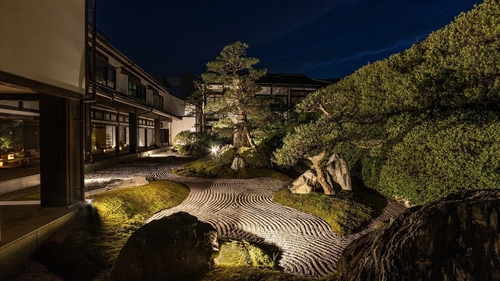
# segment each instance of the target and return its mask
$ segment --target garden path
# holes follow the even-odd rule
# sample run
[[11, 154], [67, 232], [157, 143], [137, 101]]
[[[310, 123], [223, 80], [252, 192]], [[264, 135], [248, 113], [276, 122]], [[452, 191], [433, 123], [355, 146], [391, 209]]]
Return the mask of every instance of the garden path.
[[172, 173], [173, 169], [180, 167], [181, 159], [170, 157], [168, 161], [163, 158], [149, 158], [143, 161], [136, 161], [92, 173], [86, 175], [86, 187], [91, 188], [119, 180], [142, 176], [149, 180], [162, 180], [166, 179], [183, 183], [189, 186], [191, 191], [186, 199], [178, 206], [161, 211], [151, 217], [148, 221], [160, 218], [178, 212], [187, 212], [212, 225], [217, 229], [219, 235], [261, 243], [277, 245], [282, 251], [278, 259], [278, 264], [284, 272], [295, 275], [319, 277], [328, 275], [336, 271], [336, 266], [342, 251], [350, 242], [364, 233], [373, 229], [378, 221], [386, 220], [402, 212], [404, 208], [390, 202], [379, 217], [374, 220], [365, 230], [360, 233], [341, 237], [332, 233], [331, 228], [325, 221], [319, 218], [273, 202], [272, 197], [275, 192], [284, 187], [284, 182], [268, 178], [246, 179], [207, 179], [177, 176]]

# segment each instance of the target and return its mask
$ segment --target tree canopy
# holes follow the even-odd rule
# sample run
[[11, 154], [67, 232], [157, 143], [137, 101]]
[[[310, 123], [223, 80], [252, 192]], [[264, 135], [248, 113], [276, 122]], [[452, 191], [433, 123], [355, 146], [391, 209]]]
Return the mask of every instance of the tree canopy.
[[255, 93], [261, 89], [256, 81], [266, 73], [266, 69], [257, 70], [252, 67], [260, 61], [256, 58], [246, 56], [247, 43], [236, 42], [223, 48], [219, 56], [213, 61], [207, 63], [207, 72], [201, 75], [203, 82], [207, 85], [210, 91], [210, 86], [219, 86], [222, 90], [222, 95], [218, 100], [207, 103], [206, 108], [207, 112], [216, 113], [220, 117], [214, 127], [215, 130], [219, 129], [229, 129], [233, 131], [233, 143], [236, 147], [247, 145], [251, 146], [255, 148], [255, 143], [253, 139], [253, 130], [272, 116], [271, 110], [267, 100], [255, 97]]
[[[349, 159], [351, 168], [362, 178], [365, 184], [392, 196], [407, 200], [411, 203], [424, 203], [457, 189], [470, 188], [499, 188], [500, 184], [491, 180], [491, 175], [500, 172], [500, 167], [497, 162], [491, 160], [500, 158], [500, 150], [494, 148], [500, 137], [492, 128], [498, 128], [500, 92], [500, 5], [498, 0], [488, 0], [471, 11], [460, 15], [448, 26], [429, 35], [427, 39], [414, 45], [407, 50], [380, 61], [366, 65], [337, 83], [308, 95], [297, 107], [298, 112], [317, 115], [310, 123], [300, 126], [285, 138], [283, 147], [275, 151], [275, 161], [282, 165], [292, 165], [301, 159], [307, 159], [326, 150], [340, 152]], [[466, 174], [455, 165], [451, 161], [459, 162], [468, 161]], [[487, 136], [476, 139], [479, 132], [489, 132]], [[466, 186], [458, 184], [464, 177], [468, 177]], [[490, 159], [490, 168], [484, 164], [485, 159]], [[466, 160], [461, 160], [463, 152], [467, 154]], [[489, 116], [489, 122], [480, 116]], [[447, 123], [450, 127], [445, 129], [442, 125]], [[416, 159], [426, 159], [424, 163]]]

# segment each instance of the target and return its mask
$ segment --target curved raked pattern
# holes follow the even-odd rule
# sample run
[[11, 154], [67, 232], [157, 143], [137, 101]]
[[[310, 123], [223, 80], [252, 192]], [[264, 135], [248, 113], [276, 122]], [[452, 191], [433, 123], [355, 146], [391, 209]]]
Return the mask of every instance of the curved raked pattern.
[[212, 225], [217, 229], [219, 235], [249, 240], [256, 242], [272, 244], [278, 246], [282, 251], [279, 261], [279, 266], [287, 273], [306, 276], [323, 276], [334, 272], [336, 268], [336, 261], [346, 244], [347, 240], [333, 234], [329, 225], [324, 221], [314, 216], [274, 203], [271, 198], [275, 192], [283, 187], [283, 182], [266, 178], [245, 180], [217, 180], [205, 187], [195, 186], [183, 203], [173, 208], [159, 212], [148, 220], [154, 220], [181, 211], [187, 212]]
[[[133, 162], [129, 164], [120, 165], [115, 168], [96, 172], [89, 179], [101, 176], [124, 179], [136, 176], [144, 176], [149, 180], [157, 180], [168, 179], [187, 184], [190, 188], [190, 192], [187, 198], [178, 206], [161, 211], [149, 218], [148, 222], [180, 211], [187, 212], [212, 225], [216, 228], [219, 236], [225, 236], [278, 246], [282, 251], [277, 260], [284, 272], [295, 275], [319, 277], [327, 275], [336, 271], [336, 264], [343, 249], [354, 239], [359, 237], [362, 233], [341, 237], [332, 233], [331, 228], [325, 221], [314, 216], [277, 204], [272, 201], [273, 194], [284, 186], [283, 182], [267, 178], [262, 178], [245, 180], [223, 179], [216, 180], [195, 178], [180, 177], [170, 173], [175, 165], [161, 164], [145, 164]], [[404, 210], [404, 208], [391, 207], [387, 209], [379, 218], [384, 220]], [[369, 227], [376, 226], [376, 219]]]

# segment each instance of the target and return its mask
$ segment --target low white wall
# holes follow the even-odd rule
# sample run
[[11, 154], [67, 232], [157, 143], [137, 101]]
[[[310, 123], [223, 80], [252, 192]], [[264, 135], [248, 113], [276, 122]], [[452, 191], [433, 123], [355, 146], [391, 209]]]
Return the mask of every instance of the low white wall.
[[10, 180], [0, 182], [0, 195], [23, 189], [40, 185], [40, 174], [36, 174], [36, 175], [29, 176]]
[[57, 231], [65, 225], [79, 216], [79, 209], [74, 209], [67, 214], [21, 237], [7, 244], [0, 247], [0, 280], [8, 280], [11, 274], [25, 262], [29, 260], [38, 248]]

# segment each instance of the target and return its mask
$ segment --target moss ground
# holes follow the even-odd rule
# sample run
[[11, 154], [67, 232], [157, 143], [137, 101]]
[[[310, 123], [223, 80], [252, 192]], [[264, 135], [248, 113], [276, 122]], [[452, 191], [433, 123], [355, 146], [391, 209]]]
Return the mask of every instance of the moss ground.
[[232, 170], [230, 164], [225, 163], [221, 163], [215, 159], [206, 157], [184, 164], [180, 169], [174, 171], [175, 174], [183, 176], [187, 176], [209, 178], [228, 178], [245, 179], [263, 177], [267, 177], [272, 178], [286, 182], [290, 182], [294, 180], [282, 172], [273, 169], [259, 168], [243, 168], [236, 171]]
[[[156, 181], [144, 186], [106, 192], [93, 197], [94, 212], [89, 212], [86, 221], [71, 225], [54, 239], [59, 241], [50, 244], [45, 255], [38, 253], [36, 258], [51, 271], [67, 280], [105, 280], [119, 252], [130, 235], [143, 224], [144, 220], [160, 210], [180, 204], [189, 193], [188, 186], [169, 181]], [[372, 190], [361, 188], [352, 193], [339, 192], [336, 196], [328, 196], [318, 193], [303, 195], [290, 194], [287, 188], [275, 193], [274, 200], [279, 203], [313, 214], [326, 220], [335, 232], [344, 235], [351, 233], [358, 229], [372, 217], [377, 215], [386, 204], [385, 198]], [[293, 276], [280, 272], [270, 261], [262, 262], [251, 258], [249, 264], [217, 265], [202, 278], [206, 281], [227, 280], [337, 280], [335, 274], [319, 279]], [[176, 173], [181, 175], [226, 178], [241, 178], [270, 177], [290, 183], [293, 179], [281, 171], [270, 169], [241, 169], [237, 172], [232, 170], [229, 165], [219, 164], [207, 158], [200, 158], [186, 164]], [[33, 200], [32, 197], [21, 197], [16, 200]], [[250, 244], [247, 249], [253, 249]], [[65, 259], [61, 260], [62, 255]]]
[[263, 280], [270, 281], [310, 281], [314, 280], [321, 281], [334, 281], [338, 280], [335, 275], [330, 276], [322, 278], [312, 278], [295, 276], [283, 273], [277, 270], [266, 268], [260, 268], [245, 266], [215, 266], [214, 269], [207, 273], [201, 280], [204, 281], [232, 281], [236, 280], [243, 281], [259, 281]]
[[332, 231], [339, 235], [348, 235], [354, 233], [359, 230], [369, 222], [374, 217], [380, 213], [387, 203], [384, 197], [377, 193], [365, 188], [352, 192], [342, 191], [333, 196], [328, 196], [319, 192], [313, 192], [309, 194], [293, 194], [287, 189], [283, 189], [274, 194], [273, 200], [277, 203], [314, 215], [323, 219], [332, 227]]
[[156, 181], [144, 186], [117, 190], [100, 194], [94, 197], [92, 202], [93, 210], [89, 211], [85, 220], [69, 226], [63, 238], [55, 238], [39, 251], [35, 257], [50, 270], [67, 280], [105, 280], [107, 275], [120, 251], [131, 234], [142, 225], [145, 220], [155, 213], [163, 209], [170, 208], [181, 203], [189, 193], [189, 188], [185, 185], [169, 181]]

